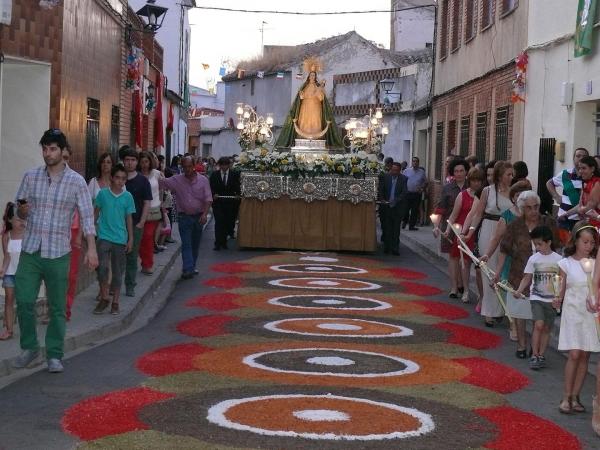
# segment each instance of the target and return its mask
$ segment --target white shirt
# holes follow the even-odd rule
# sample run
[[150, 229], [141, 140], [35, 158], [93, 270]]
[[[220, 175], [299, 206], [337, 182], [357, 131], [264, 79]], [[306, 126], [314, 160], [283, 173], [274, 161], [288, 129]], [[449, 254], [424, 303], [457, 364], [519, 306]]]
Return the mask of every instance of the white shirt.
[[551, 302], [556, 295], [552, 282], [552, 278], [559, 273], [559, 268], [558, 263], [563, 257], [555, 252], [546, 255], [536, 252], [529, 258], [523, 273], [533, 275], [530, 291], [529, 299], [547, 302]]
[[7, 248], [7, 252], [10, 257], [10, 261], [6, 270], [5, 275], [15, 275], [16, 273], [20, 257], [22, 243], [22, 239], [9, 239]]

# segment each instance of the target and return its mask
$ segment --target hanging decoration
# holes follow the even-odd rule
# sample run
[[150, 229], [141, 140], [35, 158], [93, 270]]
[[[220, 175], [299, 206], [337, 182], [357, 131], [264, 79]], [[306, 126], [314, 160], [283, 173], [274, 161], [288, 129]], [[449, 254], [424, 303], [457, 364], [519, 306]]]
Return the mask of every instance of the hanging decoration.
[[126, 60], [127, 69], [126, 84], [126, 88], [132, 90], [140, 90], [140, 66], [142, 62], [143, 58], [143, 54], [141, 49], [135, 46], [131, 46], [129, 53]]
[[511, 97], [511, 102], [514, 104], [521, 102], [525, 102], [526, 79], [526, 75], [528, 63], [528, 56], [526, 52], [522, 52], [515, 60], [516, 66], [516, 75], [513, 85]]

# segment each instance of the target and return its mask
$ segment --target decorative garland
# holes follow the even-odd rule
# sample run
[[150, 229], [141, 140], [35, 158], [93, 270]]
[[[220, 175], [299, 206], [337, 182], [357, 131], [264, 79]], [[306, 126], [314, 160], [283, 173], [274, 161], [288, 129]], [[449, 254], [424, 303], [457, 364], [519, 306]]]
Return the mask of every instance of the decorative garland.
[[521, 102], [525, 103], [526, 79], [526, 75], [528, 63], [528, 56], [526, 52], [522, 52], [515, 60], [516, 66], [516, 75], [515, 79], [512, 83], [513, 85], [511, 97], [511, 102], [514, 104]]

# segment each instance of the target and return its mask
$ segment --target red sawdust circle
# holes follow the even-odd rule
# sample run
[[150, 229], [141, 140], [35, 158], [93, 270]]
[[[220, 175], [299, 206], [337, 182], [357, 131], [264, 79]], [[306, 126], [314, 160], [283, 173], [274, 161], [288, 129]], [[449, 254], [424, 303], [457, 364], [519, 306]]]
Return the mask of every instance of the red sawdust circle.
[[190, 344], [182, 344], [161, 348], [146, 354], [137, 360], [136, 365], [137, 369], [146, 374], [152, 376], [163, 376], [171, 374], [195, 370], [192, 363], [193, 357], [211, 349], [197, 344]]
[[61, 420], [61, 424], [65, 432], [76, 436], [83, 440], [92, 440], [106, 436], [124, 433], [132, 431], [149, 429], [149, 427], [137, 418], [137, 412], [147, 405], [175, 397], [175, 395], [160, 392], [147, 388], [134, 388], [109, 393], [81, 401], [68, 409]]

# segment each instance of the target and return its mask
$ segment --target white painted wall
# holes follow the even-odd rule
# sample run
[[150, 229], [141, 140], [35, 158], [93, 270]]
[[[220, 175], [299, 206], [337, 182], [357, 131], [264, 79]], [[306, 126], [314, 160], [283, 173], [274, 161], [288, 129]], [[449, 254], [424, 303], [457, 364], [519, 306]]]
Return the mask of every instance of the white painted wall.
[[[524, 149], [523, 160], [527, 162], [532, 183], [537, 184], [537, 174], [539, 159], [539, 139], [544, 138], [554, 138], [565, 143], [566, 152], [565, 163], [555, 160], [554, 172], [571, 167], [574, 148], [586, 147], [592, 155], [596, 153], [596, 128], [593, 115], [596, 111], [596, 103], [600, 101], [600, 58], [598, 54], [600, 38], [596, 29], [594, 33], [594, 41], [595, 51], [589, 56], [574, 59], [573, 39], [562, 41], [562, 37], [574, 33], [578, 0], [530, 0], [529, 29], [529, 58], [527, 92], [527, 101], [524, 108]], [[562, 82], [573, 82], [573, 102], [571, 106], [562, 106]], [[540, 49], [530, 48], [551, 42], [551, 44]], [[591, 93], [586, 89], [591, 84]]]
[[32, 168], [43, 164], [40, 147], [38, 143], [44, 131], [49, 128], [50, 89], [50, 65], [6, 58], [4, 63], [0, 65], [0, 208], [2, 212], [7, 202], [13, 200], [25, 171]]
[[410, 161], [413, 135], [414, 118], [413, 114], [396, 114], [392, 115], [385, 115], [384, 119], [388, 124], [390, 132], [383, 147], [383, 152], [386, 157], [390, 156], [396, 161]]
[[[434, 35], [435, 9], [432, 7], [393, 12], [391, 13], [391, 49], [398, 52], [404, 50], [421, 49], [426, 48], [426, 44], [432, 44]], [[433, 4], [431, 0], [392, 0], [392, 9], [399, 9]]]

